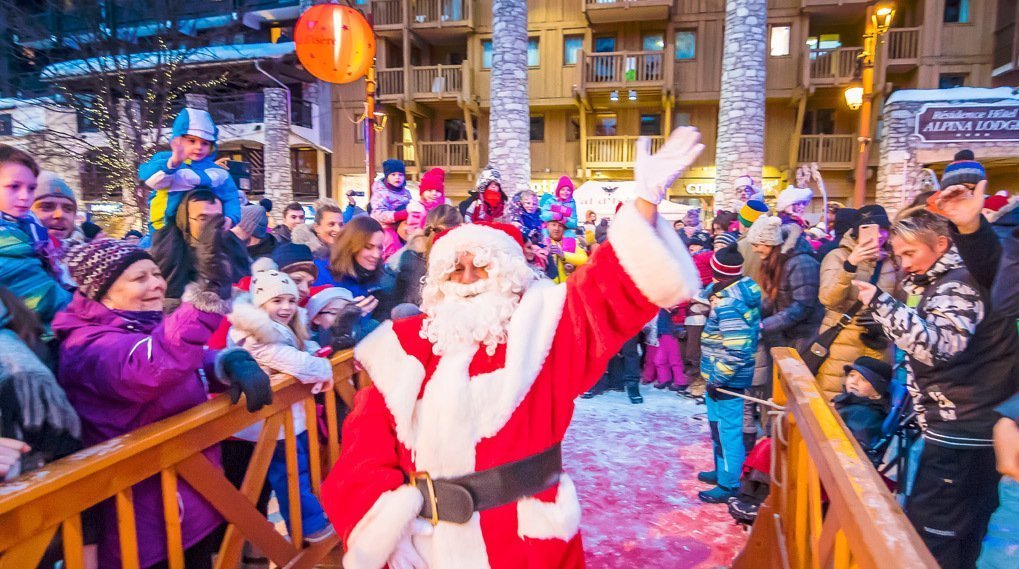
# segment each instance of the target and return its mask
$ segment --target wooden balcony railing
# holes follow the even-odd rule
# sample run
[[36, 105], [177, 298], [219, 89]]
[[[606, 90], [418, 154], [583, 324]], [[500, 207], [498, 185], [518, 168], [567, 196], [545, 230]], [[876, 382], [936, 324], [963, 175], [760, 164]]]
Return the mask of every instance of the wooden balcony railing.
[[[638, 136], [595, 136], [587, 138], [587, 146], [585, 156], [585, 168], [632, 168], [636, 155], [635, 144]], [[652, 141], [652, 151], [657, 151], [664, 141], [664, 136], [653, 136]]]
[[415, 148], [413, 143], [403, 142], [404, 143], [393, 143], [391, 152], [393, 157], [402, 161], [409, 166], [414, 166], [417, 164]]
[[411, 68], [411, 88], [415, 96], [436, 96], [440, 97], [454, 95], [463, 91], [465, 75], [468, 71], [467, 62], [460, 65], [415, 66]]
[[842, 47], [835, 49], [811, 49], [808, 54], [809, 78], [811, 83], [817, 85], [832, 85], [836, 86], [846, 84], [858, 77], [859, 73], [858, 59], [863, 50], [863, 47]]
[[[311, 567], [339, 545], [336, 537], [303, 547], [297, 468], [297, 443], [291, 409], [292, 404], [305, 405], [309, 443], [310, 476], [314, 493], [319, 494], [323, 476], [320, 441], [324, 437], [329, 466], [335, 463], [340, 453], [336, 395], [350, 407], [356, 389], [368, 383], [367, 376], [355, 370], [351, 351], [332, 356], [335, 386], [325, 397], [326, 432], [320, 434], [311, 386], [284, 375], [273, 376], [273, 404], [252, 415], [243, 404], [233, 406], [225, 394], [177, 415], [74, 454], [0, 486], [0, 567], [35, 567], [55, 535], [61, 532], [65, 568], [84, 568], [81, 512], [107, 499], [115, 499], [123, 568], [133, 569], [139, 566], [132, 486], [154, 476], [162, 481], [164, 510], [169, 568], [184, 569], [181, 518], [176, 493], [180, 480], [189, 484], [229, 523], [216, 563], [217, 568], [234, 568], [240, 564], [244, 540], [252, 542], [278, 567]], [[281, 427], [284, 431], [292, 527], [289, 541], [255, 508]], [[227, 439], [245, 427], [262, 420], [266, 421], [242, 486], [238, 490], [226, 478], [222, 470], [207, 459], [202, 451]]]
[[411, 16], [414, 24], [434, 24], [440, 27], [452, 25], [463, 25], [472, 21], [472, 2], [468, 0], [416, 0], [411, 6]]
[[664, 84], [667, 78], [666, 51], [635, 51], [631, 52], [614, 52], [583, 54], [584, 66], [582, 82], [586, 87], [599, 86], [611, 87], [615, 86], [624, 87], [628, 86]]
[[854, 145], [857, 137], [853, 135], [800, 135], [798, 158], [800, 163], [806, 163], [817, 162], [822, 168], [836, 169], [853, 167], [853, 159]]
[[373, 20], [375, 26], [401, 26], [404, 24], [403, 19], [403, 11], [402, 4], [403, 0], [372, 0], [371, 4]]
[[378, 92], [378, 96], [383, 99], [390, 98], [397, 98], [403, 95], [404, 91], [404, 70], [400, 68], [392, 69], [378, 69], [376, 72], [376, 77]]
[[875, 569], [894, 566], [915, 569], [936, 569], [937, 564], [869, 460], [820, 390], [814, 378], [795, 351], [788, 348], [776, 348], [771, 350], [774, 360], [774, 402], [785, 407], [785, 415], [771, 422], [772, 451], [771, 493], [759, 511], [747, 544], [731, 566], [735, 569], [801, 569], [821, 567]]
[[885, 37], [886, 53], [886, 61], [890, 64], [916, 64], [919, 56], [919, 49], [920, 27], [913, 28], [895, 28], [889, 29]]
[[591, 22], [596, 24], [614, 22], [660, 20], [668, 19], [674, 0], [581, 0], [583, 11]]
[[470, 141], [442, 141], [438, 142], [419, 142], [421, 168], [441, 167], [446, 169], [471, 168], [470, 151]]

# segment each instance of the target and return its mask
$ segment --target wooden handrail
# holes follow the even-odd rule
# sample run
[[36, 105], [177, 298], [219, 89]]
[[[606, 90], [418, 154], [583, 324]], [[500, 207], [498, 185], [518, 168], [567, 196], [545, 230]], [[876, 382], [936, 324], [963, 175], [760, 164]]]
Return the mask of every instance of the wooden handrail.
[[[622, 136], [588, 136], [586, 142], [586, 161], [594, 167], [620, 167], [631, 168], [636, 156], [636, 141], [639, 136], [620, 135]], [[652, 152], [657, 151], [664, 142], [664, 136], [651, 136]]]
[[916, 60], [919, 55], [919, 49], [920, 27], [914, 27], [912, 28], [893, 28], [888, 30], [884, 43], [886, 51], [886, 60], [891, 61], [908, 60], [906, 61]]
[[[116, 497], [124, 567], [138, 567], [137, 544], [134, 532], [132, 486], [151, 477], [160, 475], [164, 489], [173, 490], [181, 478], [204, 497], [229, 524], [216, 567], [234, 567], [239, 562], [243, 540], [254, 542], [275, 564], [310, 563], [321, 559], [338, 544], [335, 537], [303, 550], [299, 524], [295, 524], [289, 544], [255, 508], [281, 425], [284, 429], [291, 497], [297, 492], [295, 431], [292, 424], [291, 405], [304, 402], [306, 409], [313, 486], [317, 494], [323, 477], [319, 458], [319, 436], [328, 436], [327, 450], [330, 466], [339, 456], [336, 396], [351, 406], [356, 388], [367, 383], [367, 377], [355, 369], [351, 350], [333, 355], [334, 389], [325, 399], [327, 433], [319, 433], [311, 387], [285, 375], [273, 376], [273, 404], [256, 413], [248, 413], [243, 404], [233, 405], [225, 394], [171, 417], [78, 452], [0, 486], [0, 567], [34, 567], [59, 527], [63, 529], [65, 556], [68, 569], [81, 567], [81, 512], [107, 499]], [[201, 451], [226, 440], [245, 427], [266, 420], [242, 489], [235, 489]], [[182, 567], [183, 559], [176, 499], [164, 502], [171, 567]], [[292, 514], [300, 519], [300, 500], [291, 500]]]
[[[774, 361], [774, 401], [786, 409], [785, 416], [771, 422], [772, 446], [772, 481], [770, 494], [760, 509], [746, 546], [731, 566], [735, 569], [827, 567], [873, 569], [895, 566], [916, 569], [937, 569], [937, 565], [870, 461], [822, 393], [813, 377], [794, 349], [774, 347], [771, 351]], [[822, 490], [827, 496], [827, 501], [822, 501]]]
[[653, 83], [664, 83], [666, 75], [666, 59], [667, 51], [629, 51], [582, 53], [584, 64], [584, 73], [582, 79], [584, 84], [623, 84], [648, 82]]
[[857, 136], [849, 134], [822, 134], [816, 135], [804, 134], [800, 136], [798, 151], [798, 162], [805, 163], [815, 162], [828, 165], [851, 165], [853, 161], [853, 153]]

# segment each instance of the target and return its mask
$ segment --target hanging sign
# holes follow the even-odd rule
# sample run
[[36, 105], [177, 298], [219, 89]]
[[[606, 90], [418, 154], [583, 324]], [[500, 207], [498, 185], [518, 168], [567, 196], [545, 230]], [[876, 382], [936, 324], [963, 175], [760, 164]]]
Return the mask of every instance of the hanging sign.
[[939, 104], [925, 105], [917, 116], [915, 132], [925, 142], [976, 142], [1019, 141], [1019, 103], [1010, 102], [1003, 104], [972, 105], [968, 104]]

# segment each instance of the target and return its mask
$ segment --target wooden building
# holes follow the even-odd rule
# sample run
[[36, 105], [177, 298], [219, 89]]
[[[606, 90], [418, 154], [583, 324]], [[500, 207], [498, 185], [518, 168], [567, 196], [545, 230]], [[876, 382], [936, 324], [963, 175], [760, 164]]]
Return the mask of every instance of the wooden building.
[[[672, 190], [672, 199], [696, 203], [713, 194], [716, 130], [724, 34], [725, 0], [529, 0], [532, 186], [550, 190], [563, 173], [577, 180], [631, 180], [634, 142], [639, 135], [661, 136], [676, 126], [690, 124], [700, 128], [708, 150]], [[486, 166], [491, 52], [491, 2], [484, 0], [364, 0], [366, 12], [370, 6], [379, 38], [377, 54], [379, 97], [389, 122], [378, 138], [375, 162], [394, 156], [405, 160], [412, 179], [434, 166], [447, 170], [447, 193], [455, 199], [473, 187], [473, 173]], [[868, 0], [768, 0], [767, 108], [764, 186], [771, 193], [784, 188], [798, 163], [818, 162], [832, 198], [847, 201], [852, 191], [859, 113], [847, 107], [843, 91], [859, 79]], [[896, 0], [894, 20], [877, 53], [877, 93], [872, 120], [878, 132], [870, 154], [869, 195], [873, 197], [881, 102], [893, 90], [991, 86], [995, 45], [1006, 32], [994, 33], [999, 0]], [[353, 119], [362, 112], [364, 87], [362, 82], [335, 89], [333, 171], [339, 192], [364, 185], [364, 147]]]

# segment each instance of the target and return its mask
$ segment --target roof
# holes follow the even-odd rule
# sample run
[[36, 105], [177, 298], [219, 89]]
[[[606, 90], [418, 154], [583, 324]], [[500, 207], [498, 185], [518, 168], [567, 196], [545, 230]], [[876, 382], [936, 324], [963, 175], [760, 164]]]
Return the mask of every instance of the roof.
[[113, 72], [127, 69], [138, 70], [151, 69], [172, 58], [181, 57], [181, 65], [189, 65], [252, 60], [277, 59], [294, 53], [296, 45], [292, 42], [276, 43], [247, 44], [216, 46], [167, 52], [152, 52], [72, 60], [49, 65], [41, 72], [41, 78], [48, 81], [85, 75], [101, 72]]
[[891, 94], [886, 104], [901, 102], [933, 102], [993, 100], [1012, 99], [1019, 100], [1019, 96], [1012, 87], [987, 88], [967, 87], [958, 87], [949, 89], [905, 90], [898, 90]]

